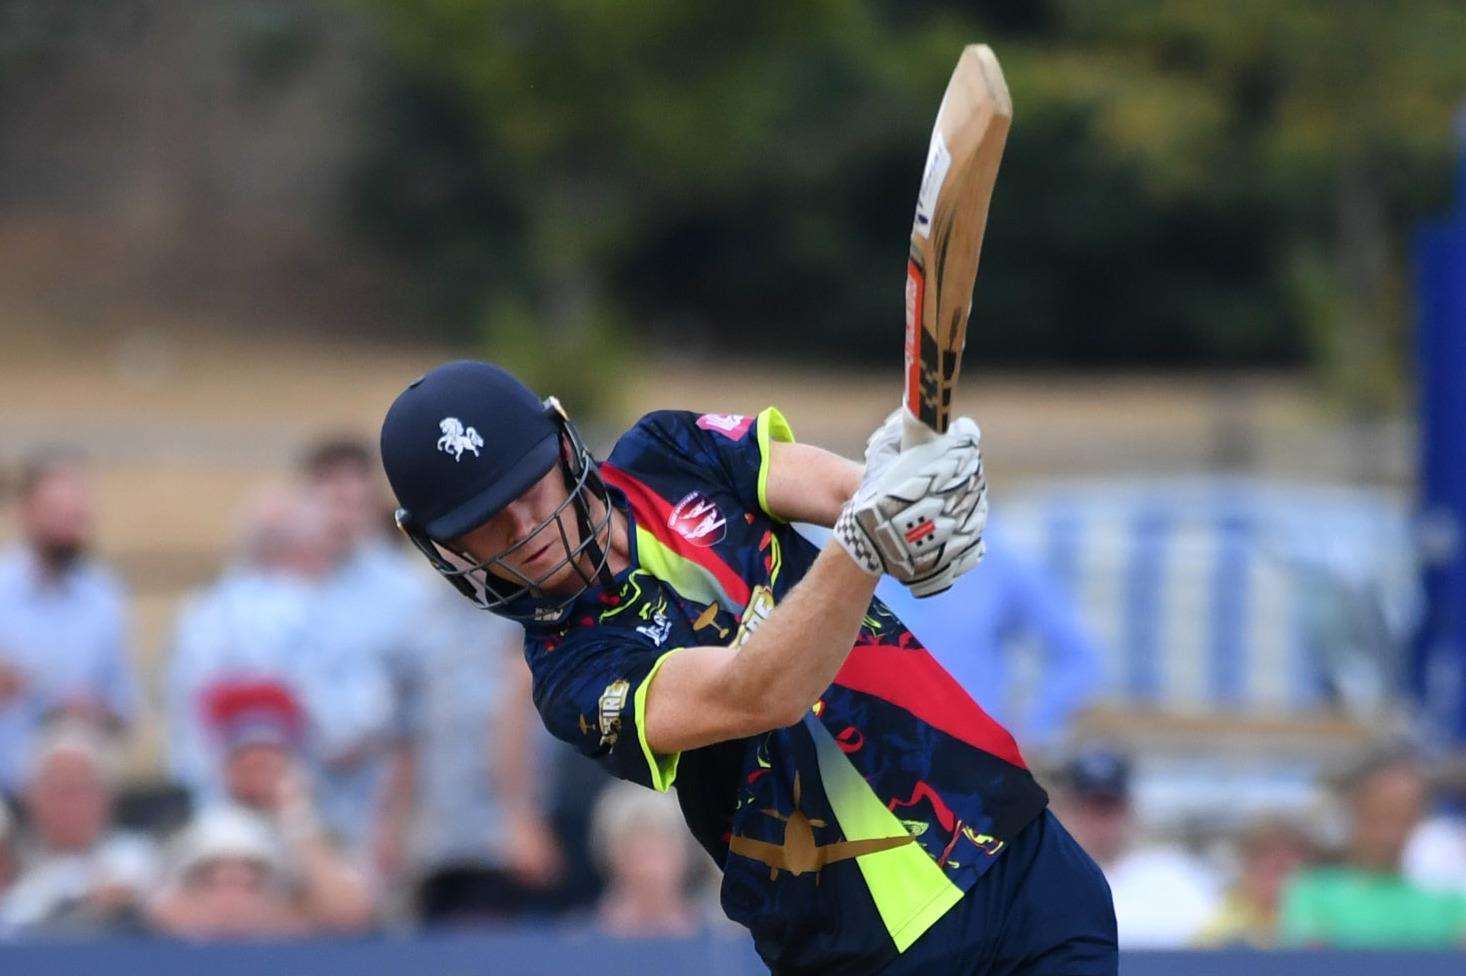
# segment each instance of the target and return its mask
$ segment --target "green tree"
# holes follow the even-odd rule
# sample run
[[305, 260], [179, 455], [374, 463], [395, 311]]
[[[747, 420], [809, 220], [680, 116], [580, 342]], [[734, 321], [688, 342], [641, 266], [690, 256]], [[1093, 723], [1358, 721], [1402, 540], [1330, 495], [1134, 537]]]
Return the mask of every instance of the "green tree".
[[[899, 343], [901, 271], [914, 191], [938, 97], [963, 42], [985, 39], [1000, 52], [1016, 100], [1016, 118], [991, 215], [969, 346], [987, 361], [1081, 364], [1261, 364], [1310, 360], [1345, 401], [1368, 411], [1393, 401], [1407, 303], [1402, 271], [1405, 234], [1446, 188], [1454, 105], [1466, 92], [1466, 9], [1454, 0], [1202, 3], [1197, 0], [1058, 0], [1037, 4], [820, 0], [710, 4], [688, 0], [477, 0], [337, 0], [369, 11], [382, 39], [384, 85], [409, 96], [383, 130], [386, 167], [368, 186], [377, 217], [429, 264], [450, 320], [473, 307], [498, 355], [526, 368], [580, 369], [580, 384], [591, 396], [612, 361], [688, 344], [766, 354], [891, 359]], [[445, 172], [464, 174], [436, 204], [403, 193]]]
[[1276, 267], [1287, 314], [1304, 326], [1312, 361], [1329, 387], [1354, 408], [1369, 412], [1396, 402], [1408, 308], [1404, 266], [1408, 233], [1423, 211], [1439, 198], [1454, 147], [1452, 118], [1466, 96], [1466, 6], [1452, 0], [1380, 3], [1363, 0], [1248, 0], [1223, 4], [1186, 1], [1065, 0], [1061, 15], [1064, 51], [1051, 54], [1072, 66], [1056, 83], [1093, 92], [1101, 113], [1093, 129], [1110, 153], [1135, 160], [1151, 193], [1174, 200], [1209, 196], [1217, 205], [1266, 215], [1256, 241]]

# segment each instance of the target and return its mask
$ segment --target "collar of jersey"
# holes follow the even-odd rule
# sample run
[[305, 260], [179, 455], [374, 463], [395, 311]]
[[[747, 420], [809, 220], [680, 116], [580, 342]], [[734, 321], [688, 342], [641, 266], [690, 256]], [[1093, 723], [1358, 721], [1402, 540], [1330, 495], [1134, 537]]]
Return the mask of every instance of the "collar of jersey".
[[628, 546], [628, 567], [613, 574], [614, 589], [609, 589], [598, 581], [589, 587], [576, 598], [572, 606], [578, 607], [587, 602], [599, 603], [600, 594], [608, 592], [616, 593], [639, 565], [637, 540], [636, 521], [632, 512], [629, 499], [622, 490], [607, 483], [606, 488], [612, 504], [625, 517]]

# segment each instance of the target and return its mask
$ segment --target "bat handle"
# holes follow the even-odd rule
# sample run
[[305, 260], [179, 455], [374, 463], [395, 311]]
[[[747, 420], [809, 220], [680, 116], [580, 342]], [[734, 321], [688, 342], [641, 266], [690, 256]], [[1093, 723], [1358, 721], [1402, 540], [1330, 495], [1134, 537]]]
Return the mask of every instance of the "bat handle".
[[903, 415], [902, 446], [903, 450], [928, 442], [938, 436], [935, 431], [917, 418], [908, 407], [903, 407]]

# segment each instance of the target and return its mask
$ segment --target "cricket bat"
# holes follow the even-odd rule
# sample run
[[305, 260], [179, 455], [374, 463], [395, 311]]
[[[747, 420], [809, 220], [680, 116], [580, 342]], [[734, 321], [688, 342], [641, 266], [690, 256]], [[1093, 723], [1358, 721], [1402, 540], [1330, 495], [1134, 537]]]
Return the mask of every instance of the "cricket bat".
[[966, 46], [947, 86], [934, 126], [912, 225], [905, 295], [905, 377], [903, 449], [947, 431], [953, 390], [957, 381], [978, 264], [990, 202], [1012, 116], [1011, 100], [998, 60], [987, 45]]

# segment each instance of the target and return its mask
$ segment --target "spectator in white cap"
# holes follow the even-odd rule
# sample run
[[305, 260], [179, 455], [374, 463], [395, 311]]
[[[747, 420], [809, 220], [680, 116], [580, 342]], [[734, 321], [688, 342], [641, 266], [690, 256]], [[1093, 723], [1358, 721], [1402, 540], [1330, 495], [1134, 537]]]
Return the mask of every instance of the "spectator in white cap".
[[152, 927], [165, 934], [201, 941], [281, 938], [309, 934], [309, 918], [298, 912], [292, 883], [273, 829], [260, 816], [237, 806], [218, 806], [202, 812], [173, 842], [167, 884], [149, 908]]
[[1403, 855], [1404, 876], [1414, 884], [1427, 889], [1453, 891], [1466, 896], [1466, 750], [1447, 760], [1437, 771], [1437, 793], [1434, 812], [1421, 822], [1411, 834]]
[[24, 793], [29, 831], [20, 840], [20, 876], [0, 905], [0, 929], [11, 935], [48, 934], [93, 934], [137, 928], [141, 898], [154, 881], [156, 861], [154, 847], [144, 839], [116, 830], [112, 822], [112, 803], [116, 769], [106, 741], [93, 727], [72, 720], [48, 731], [41, 740]]

